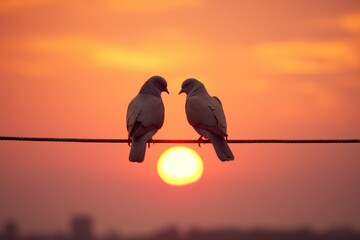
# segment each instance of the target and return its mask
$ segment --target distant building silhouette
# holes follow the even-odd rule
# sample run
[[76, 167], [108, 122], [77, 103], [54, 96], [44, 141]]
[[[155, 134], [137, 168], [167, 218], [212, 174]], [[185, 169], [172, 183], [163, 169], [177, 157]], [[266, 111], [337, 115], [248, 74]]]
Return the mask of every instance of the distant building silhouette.
[[170, 226], [170, 227], [162, 229], [162, 230], [156, 232], [151, 239], [154, 240], [180, 240], [182, 239], [176, 227], [177, 226]]
[[85, 216], [78, 216], [73, 218], [71, 225], [71, 239], [74, 240], [94, 240], [93, 231], [92, 221], [90, 217], [83, 215]]
[[111, 231], [109, 232], [104, 236], [103, 240], [119, 240], [124, 239], [115, 231]]
[[4, 223], [4, 230], [3, 234], [2, 239], [7, 240], [18, 240], [20, 238], [19, 233], [18, 227], [16, 223], [12, 221], [11, 221]]

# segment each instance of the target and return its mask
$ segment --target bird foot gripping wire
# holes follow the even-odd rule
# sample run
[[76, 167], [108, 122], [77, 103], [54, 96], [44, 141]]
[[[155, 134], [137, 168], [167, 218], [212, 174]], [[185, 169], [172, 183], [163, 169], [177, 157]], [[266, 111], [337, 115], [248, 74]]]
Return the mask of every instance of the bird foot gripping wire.
[[203, 135], [202, 137], [201, 135], [197, 141], [198, 141], [198, 145], [201, 149], [201, 143], [205, 144], [205, 139], [203, 139]]
[[[132, 141], [129, 137], [129, 139], [127, 139], [127, 143], [130, 148], [132, 144]], [[147, 142], [148, 148], [150, 148], [150, 143], [154, 140], [152, 138]], [[153, 144], [154, 146], [154, 143]]]
[[153, 145], [156, 143], [154, 143], [152, 138], [147, 142], [148, 148], [150, 148], [150, 144], [152, 141]]

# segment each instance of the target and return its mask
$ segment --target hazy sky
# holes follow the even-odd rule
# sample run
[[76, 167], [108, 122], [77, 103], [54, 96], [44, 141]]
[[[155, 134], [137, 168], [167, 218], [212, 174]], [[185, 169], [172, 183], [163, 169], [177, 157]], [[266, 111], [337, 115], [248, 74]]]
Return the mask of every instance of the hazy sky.
[[[185, 95], [177, 95], [183, 80], [193, 76], [204, 83], [210, 94], [218, 96], [222, 101], [227, 118], [229, 139], [284, 138], [360, 138], [360, 0], [311, 0], [237, 1], [233, 0], [131, 1], [106, 0], [102, 1], [2, 0], [0, 5], [0, 135], [19, 136], [107, 138], [127, 138], [125, 116], [128, 103], [138, 92], [143, 82], [153, 75], [160, 75], [167, 79], [170, 93], [162, 95], [166, 110], [164, 126], [154, 138], [175, 138], [197, 139], [198, 135], [187, 123], [184, 109]], [[128, 161], [129, 147], [125, 144], [104, 144], [9, 142], [1, 141], [0, 146], [0, 224], [10, 218], [19, 221], [23, 232], [67, 230], [69, 217], [77, 213], [87, 213], [94, 217], [97, 231], [101, 233], [110, 229], [116, 229], [123, 233], [147, 232], [173, 223], [185, 229], [190, 226], [207, 227], [221, 226], [250, 227], [298, 227], [309, 226], [322, 229], [345, 224], [360, 229], [360, 145], [231, 145], [236, 161], [223, 163], [218, 160], [211, 145], [201, 147], [188, 145], [199, 153], [204, 162], [204, 175], [197, 183], [183, 187], [169, 186], [160, 179], [156, 171], [156, 164], [160, 154], [172, 145], [156, 144], [148, 149], [144, 164], [135, 164]]]

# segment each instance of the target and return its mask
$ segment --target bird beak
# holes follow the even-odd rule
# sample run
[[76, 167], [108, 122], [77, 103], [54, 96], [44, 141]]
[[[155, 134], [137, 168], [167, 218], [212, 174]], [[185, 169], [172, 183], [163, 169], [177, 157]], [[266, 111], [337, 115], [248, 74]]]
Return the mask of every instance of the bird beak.
[[178, 94], [179, 95], [182, 93], [186, 92], [185, 91], [184, 92], [182, 88]]
[[168, 89], [163, 90], [168, 93], [169, 94], [170, 94], [168, 90]]

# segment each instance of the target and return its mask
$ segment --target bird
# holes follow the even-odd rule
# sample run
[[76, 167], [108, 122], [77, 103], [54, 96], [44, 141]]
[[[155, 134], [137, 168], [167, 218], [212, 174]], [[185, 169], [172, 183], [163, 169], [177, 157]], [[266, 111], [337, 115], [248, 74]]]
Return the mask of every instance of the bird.
[[146, 145], [152, 138], [157, 131], [163, 126], [165, 113], [164, 106], [161, 96], [162, 91], [169, 93], [166, 80], [160, 76], [152, 76], [143, 84], [137, 96], [135, 96], [129, 104], [127, 109], [126, 120], [126, 125], [128, 133], [128, 142], [130, 146], [129, 160], [132, 162], [143, 162], [145, 157]]
[[190, 124], [200, 136], [198, 140], [200, 147], [200, 142], [203, 141], [203, 137], [209, 139], [213, 146], [218, 157], [222, 161], [234, 160], [234, 156], [227, 142], [227, 124], [222, 104], [218, 97], [209, 95], [203, 83], [194, 78], [187, 78], [182, 84], [179, 96], [182, 92], [187, 94], [185, 108], [187, 119]]

